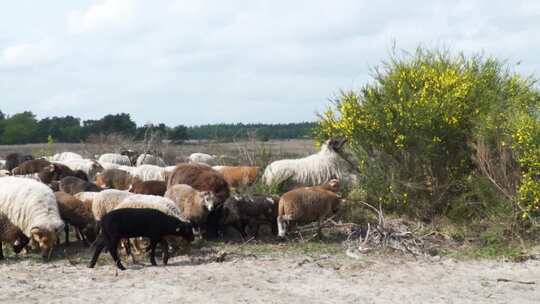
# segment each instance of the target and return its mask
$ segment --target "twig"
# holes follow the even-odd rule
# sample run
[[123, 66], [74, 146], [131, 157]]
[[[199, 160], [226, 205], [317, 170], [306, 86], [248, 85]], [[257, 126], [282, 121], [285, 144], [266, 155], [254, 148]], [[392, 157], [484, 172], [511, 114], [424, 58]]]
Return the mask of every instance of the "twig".
[[531, 285], [535, 285], [537, 283], [533, 281], [524, 281], [512, 280], [503, 278], [499, 278], [498, 277], [497, 282], [509, 282], [521, 284]]

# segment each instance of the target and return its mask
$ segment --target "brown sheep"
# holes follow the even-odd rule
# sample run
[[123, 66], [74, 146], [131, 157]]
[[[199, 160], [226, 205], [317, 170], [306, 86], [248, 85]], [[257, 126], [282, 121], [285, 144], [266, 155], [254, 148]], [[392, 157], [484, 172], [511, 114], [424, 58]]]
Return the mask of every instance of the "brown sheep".
[[165, 197], [173, 201], [179, 209], [181, 213], [181, 217], [186, 220], [191, 222], [197, 228], [207, 223], [208, 214], [212, 211], [215, 206], [216, 197], [214, 195], [212, 191], [198, 191], [188, 185], [182, 184], [178, 184], [170, 187], [165, 193]]
[[249, 186], [256, 182], [257, 177], [260, 167], [256, 166], [215, 166], [214, 169], [222, 174], [225, 180], [226, 180], [230, 187], [235, 189]]
[[87, 245], [91, 243], [95, 240], [97, 232], [97, 226], [92, 213], [88, 211], [82, 201], [67, 193], [63, 192], [55, 192], [55, 194], [61, 218], [65, 223], [65, 243], [69, 245], [69, 224], [73, 225], [76, 229], [78, 238], [79, 236]]
[[25, 161], [34, 159], [35, 158], [31, 155], [27, 155], [20, 153], [11, 153], [7, 155], [6, 156], [5, 161], [6, 159], [5, 169], [11, 172], [17, 166]]
[[58, 184], [58, 191], [65, 192], [69, 194], [74, 195], [80, 192], [98, 192], [103, 190], [95, 184], [81, 179], [77, 177], [72, 176], [68, 176], [61, 179]]
[[219, 221], [221, 216], [222, 209], [222, 205], [229, 196], [230, 192], [228, 184], [221, 174], [207, 165], [192, 163], [187, 164], [178, 164], [172, 173], [168, 180], [167, 188], [170, 189], [173, 185], [180, 184], [187, 184], [199, 191], [209, 191], [213, 192], [216, 198], [216, 204], [215, 209], [208, 214], [207, 223], [207, 239], [217, 238], [218, 234]]
[[23, 162], [13, 169], [12, 172], [13, 175], [25, 175], [37, 173], [41, 171], [44, 168], [52, 164], [48, 161], [43, 159], [34, 159], [32, 160], [28, 160]]
[[0, 213], [0, 260], [4, 259], [2, 244], [4, 242], [10, 243], [13, 247], [13, 251], [17, 254], [28, 244], [30, 240], [17, 226], [13, 224], [5, 214]]
[[319, 234], [320, 232], [320, 225], [323, 220], [336, 212], [341, 201], [341, 197], [335, 193], [324, 188], [324, 186], [317, 186], [313, 187], [303, 187], [292, 190], [283, 194], [279, 202], [277, 219], [278, 233], [278, 237], [284, 237], [287, 231], [287, 227], [290, 222], [303, 223], [319, 222]]
[[39, 178], [42, 182], [46, 184], [50, 184], [54, 181], [58, 181], [63, 178], [67, 176], [76, 176], [77, 174], [72, 170], [68, 167], [62, 164], [56, 163], [51, 163], [50, 165], [43, 168], [38, 174]]
[[132, 183], [132, 179], [131, 175], [127, 172], [123, 170], [117, 169], [108, 169], [96, 175], [96, 180], [95, 182], [99, 187], [104, 188], [121, 190], [125, 190], [129, 189]]
[[164, 195], [167, 189], [167, 185], [165, 181], [150, 180], [148, 181], [142, 181], [136, 178], [135, 178], [129, 191], [132, 193], [141, 194], [153, 195], [162, 196]]

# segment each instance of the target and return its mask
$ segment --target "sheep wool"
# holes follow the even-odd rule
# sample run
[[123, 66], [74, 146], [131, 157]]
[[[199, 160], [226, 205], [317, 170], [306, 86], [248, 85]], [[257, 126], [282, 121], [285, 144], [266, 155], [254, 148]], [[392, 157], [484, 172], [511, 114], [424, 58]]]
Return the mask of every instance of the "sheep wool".
[[131, 162], [128, 156], [119, 154], [117, 153], [106, 153], [102, 155], [101, 155], [98, 160], [99, 163], [110, 163], [127, 166], [131, 166]]
[[189, 157], [189, 162], [193, 163], [197, 163], [209, 165], [215, 165], [217, 162], [217, 158], [215, 155], [211, 155], [203, 153], [192, 153]]
[[114, 189], [108, 189], [97, 193], [94, 197], [92, 205], [92, 212], [96, 221], [100, 221], [103, 216], [113, 209], [119, 204], [127, 197], [134, 194], [127, 191], [118, 190]]
[[141, 165], [141, 166], [134, 168], [131, 173], [132, 175], [137, 177], [139, 180], [143, 181], [156, 180], [161, 181], [165, 181], [165, 179], [166, 173], [165, 168], [153, 165]]
[[20, 228], [27, 236], [31, 236], [31, 229], [36, 228], [45, 229], [52, 232], [60, 232], [65, 225], [61, 219], [55, 197], [51, 189], [39, 182], [31, 179], [18, 177], [5, 177], [0, 180], [0, 212], [6, 214], [11, 221]]
[[136, 161], [136, 166], [147, 165], [154, 165], [162, 167], [165, 167], [166, 165], [162, 158], [150, 154], [146, 154], [142, 153], [144, 154], [139, 155]]
[[62, 153], [58, 153], [49, 158], [49, 161], [53, 161], [62, 162], [67, 160], [76, 159], [82, 159], [84, 158], [80, 155], [76, 153], [72, 152], [60, 152]]
[[94, 160], [86, 159], [67, 159], [69, 160], [61, 161], [60, 163], [65, 165], [74, 171], [79, 170], [83, 171], [87, 174], [89, 178], [93, 179], [97, 173], [98, 173], [104, 170], [104, 169], [99, 163]]
[[133, 194], [123, 199], [121, 203], [113, 209], [132, 208], [143, 208], [154, 209], [162, 212], [168, 215], [176, 217], [182, 219], [180, 210], [171, 199], [153, 195]]

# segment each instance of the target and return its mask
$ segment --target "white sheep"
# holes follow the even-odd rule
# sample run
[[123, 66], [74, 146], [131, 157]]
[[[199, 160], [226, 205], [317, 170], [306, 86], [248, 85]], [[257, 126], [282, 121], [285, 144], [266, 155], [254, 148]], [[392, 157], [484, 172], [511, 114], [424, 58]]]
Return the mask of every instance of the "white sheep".
[[6, 161], [7, 160], [0, 159], [0, 170], [4, 170], [5, 169]]
[[92, 204], [92, 212], [96, 221], [100, 221], [102, 217], [115, 208], [119, 204], [127, 197], [134, 194], [127, 191], [118, 190], [114, 189], [108, 189], [97, 193], [94, 197]]
[[119, 154], [117, 153], [105, 153], [100, 156], [98, 160], [99, 163], [110, 163], [127, 166], [131, 166], [132, 165], [130, 160], [128, 156]]
[[103, 170], [112, 169], [118, 169], [121, 165], [116, 164], [114, 163], [104, 162], [100, 162], [100, 165], [105, 169]]
[[142, 153], [144, 154], [139, 155], [136, 161], [136, 166], [147, 165], [154, 165], [162, 167], [166, 167], [166, 164], [162, 158], [150, 154], [146, 154]]
[[267, 186], [278, 185], [285, 186], [285, 188], [290, 188], [294, 186], [311, 186], [323, 184], [335, 178], [342, 179], [343, 172], [340, 168], [340, 157], [338, 152], [345, 142], [345, 140], [334, 140], [330, 139], [325, 142], [318, 153], [299, 159], [288, 159], [275, 161], [268, 165], [263, 174], [263, 181]]
[[164, 213], [168, 215], [176, 217], [182, 219], [180, 210], [173, 201], [167, 198], [159, 196], [152, 195], [138, 194], [134, 194], [124, 198], [114, 209], [129, 208], [146, 208], [155, 209]]
[[137, 167], [128, 166], [122, 165], [121, 165], [116, 168], [117, 169], [122, 170], [129, 173], [129, 174], [134, 175], [134, 173], [137, 168]]
[[60, 152], [62, 153], [58, 153], [47, 159], [50, 161], [62, 162], [67, 160], [76, 159], [82, 159], [84, 158], [80, 155], [76, 153], [72, 152]]
[[130, 171], [131, 175], [136, 177], [140, 180], [143, 181], [156, 180], [161, 181], [165, 181], [166, 176], [166, 172], [164, 167], [161, 167], [153, 165], [142, 165], [138, 167], [133, 167], [135, 168]]
[[37, 181], [30, 179], [18, 177], [5, 177], [0, 179], [0, 211], [4, 214], [28, 236], [32, 239], [38, 242], [39, 246], [42, 250], [42, 257], [49, 257], [56, 240], [57, 234], [62, 231], [64, 224], [60, 216], [56, 199], [51, 189], [45, 185]]
[[217, 156], [215, 155], [211, 155], [203, 153], [192, 153], [188, 158], [190, 163], [196, 163], [205, 164], [211, 166], [216, 164], [217, 162]]
[[209, 211], [212, 211], [217, 200], [213, 192], [208, 191], [200, 192], [188, 185], [182, 184], [177, 184], [170, 187], [163, 196], [173, 201], [178, 208], [179, 208], [183, 218], [191, 222], [197, 226], [206, 222]]
[[92, 207], [95, 196], [100, 192], [80, 192], [73, 195], [73, 196], [79, 200], [82, 201], [85, 208], [91, 212], [92, 212]]
[[94, 160], [88, 159], [69, 159], [63, 161], [57, 162], [65, 165], [74, 171], [80, 170], [86, 173], [91, 180], [95, 179], [96, 174], [104, 170], [100, 163]]

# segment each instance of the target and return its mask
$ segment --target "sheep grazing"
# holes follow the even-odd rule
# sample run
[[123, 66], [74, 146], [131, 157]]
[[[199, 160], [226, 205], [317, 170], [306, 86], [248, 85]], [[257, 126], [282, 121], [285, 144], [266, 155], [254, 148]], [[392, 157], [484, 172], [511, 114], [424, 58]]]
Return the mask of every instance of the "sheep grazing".
[[162, 212], [170, 216], [173, 216], [182, 219], [181, 215], [181, 211], [174, 202], [170, 199], [164, 197], [152, 195], [139, 194], [136, 194], [125, 197], [114, 209], [131, 208], [149, 208], [157, 210]]
[[142, 165], [138, 167], [136, 167], [131, 171], [131, 175], [136, 177], [142, 181], [157, 180], [161, 181], [165, 181], [166, 173], [165, 169], [162, 167], [157, 166], [153, 165]]
[[303, 223], [319, 222], [319, 234], [320, 232], [320, 225], [323, 220], [332, 214], [336, 212], [341, 201], [340, 196], [333, 192], [325, 189], [325, 186], [316, 186], [314, 187], [305, 187], [292, 190], [283, 194], [279, 201], [277, 218], [278, 234], [279, 237], [284, 237], [287, 231], [288, 226], [290, 222]]
[[50, 257], [56, 238], [57, 233], [63, 229], [64, 224], [61, 219], [55, 197], [52, 191], [45, 185], [37, 181], [30, 179], [15, 177], [5, 177], [0, 179], [0, 212], [3, 213], [28, 236], [38, 242], [43, 257]]
[[100, 221], [104, 215], [111, 211], [127, 197], [134, 194], [129, 192], [113, 189], [109, 189], [97, 193], [99, 194], [95, 195], [92, 203], [92, 212], [96, 221]]
[[229, 197], [230, 191], [227, 183], [221, 174], [210, 167], [206, 165], [198, 164], [179, 164], [171, 174], [168, 180], [168, 189], [177, 184], [187, 184], [199, 191], [209, 191], [213, 192], [216, 198], [216, 207], [208, 215], [206, 228], [207, 238], [216, 238], [218, 235], [219, 220], [221, 216], [221, 207], [224, 201]]
[[132, 164], [129, 157], [128, 156], [115, 153], [104, 153], [106, 154], [102, 154], [98, 159], [98, 163], [111, 163], [119, 165], [131, 166]]
[[266, 196], [257, 196], [239, 195], [233, 194], [224, 203], [221, 221], [221, 225], [229, 225], [235, 228], [241, 235], [245, 239], [248, 235], [246, 229], [248, 227], [254, 231], [254, 237], [258, 236], [259, 229], [260, 225], [268, 224], [273, 234], [277, 234], [277, 224], [276, 219], [277, 215], [278, 197]]
[[254, 166], [215, 166], [212, 168], [221, 173], [231, 188], [237, 188], [246, 187], [251, 185], [256, 182], [257, 177], [260, 167]]
[[12, 174], [15, 175], [27, 175], [37, 173], [41, 171], [44, 168], [52, 164], [48, 161], [43, 159], [35, 159], [33, 160], [27, 160], [20, 164], [12, 170]]
[[216, 199], [213, 193], [209, 191], [200, 192], [188, 185], [182, 184], [178, 184], [170, 187], [165, 194], [165, 198], [172, 200], [179, 209], [182, 215], [182, 218], [194, 224], [194, 226], [199, 227], [207, 223], [208, 214], [215, 206]]
[[74, 171], [75, 171], [79, 170], [83, 172], [87, 175], [89, 179], [94, 179], [97, 174], [98, 173], [103, 171], [104, 169], [97, 161], [88, 159], [71, 159], [61, 162], [61, 163], [67, 166]]
[[164, 237], [168, 235], [173, 235], [180, 236], [190, 242], [194, 240], [194, 238], [191, 224], [182, 221], [176, 217], [167, 215], [157, 210], [151, 209], [141, 209], [129, 208], [114, 210], [105, 215], [100, 223], [101, 229], [101, 233], [96, 243], [94, 255], [88, 266], [90, 268], [94, 267], [102, 250], [106, 247], [110, 253], [117, 267], [122, 270], [126, 270], [118, 256], [117, 249], [121, 239], [140, 237], [145, 237], [150, 239], [150, 261], [153, 266], [157, 265], [155, 258], [155, 247], [159, 242], [164, 253], [163, 262], [166, 265], [168, 261], [168, 243]]
[[216, 164], [217, 162], [217, 156], [215, 155], [211, 155], [203, 153], [192, 153], [188, 158], [189, 162], [192, 163], [205, 164], [211, 166]]
[[163, 159], [157, 156], [149, 154], [144, 154], [139, 155], [136, 161], [136, 165], [137, 167], [143, 165], [154, 165], [162, 167], [163, 167], [167, 166]]
[[132, 166], [135, 165], [137, 160], [140, 153], [134, 150], [128, 149], [120, 152], [121, 155], [126, 156], [129, 158], [131, 167]]
[[74, 159], [82, 159], [84, 158], [80, 155], [76, 153], [72, 152], [62, 152], [54, 155], [48, 160], [56, 162], [61, 162]]
[[17, 254], [29, 243], [29, 238], [15, 225], [14, 225], [6, 215], [0, 212], [0, 260], [4, 259], [4, 255], [2, 247], [2, 243], [6, 242], [11, 244], [14, 252]]
[[92, 207], [95, 196], [99, 193], [97, 192], [80, 192], [76, 194], [74, 194], [74, 197], [83, 202], [84, 207], [90, 212], [92, 213]]
[[11, 153], [6, 156], [5, 170], [11, 171], [20, 164], [24, 162], [25, 161], [34, 159], [35, 158], [31, 155], [24, 154], [20, 153]]
[[82, 201], [67, 193], [59, 191], [54, 193], [56, 198], [61, 218], [64, 220], [65, 226], [65, 243], [69, 245], [69, 224], [75, 227], [77, 232], [77, 237], [82, 240], [87, 245], [93, 242], [96, 238], [97, 226], [93, 216], [92, 212], [87, 209]]
[[72, 176], [68, 176], [61, 179], [58, 183], [58, 190], [72, 195], [76, 194], [80, 192], [98, 192], [104, 190], [95, 184], [81, 179], [77, 177]]
[[136, 177], [133, 182], [129, 191], [132, 193], [152, 195], [163, 196], [167, 190], [167, 186], [165, 181], [158, 181], [154, 180], [148, 181], [141, 181]]
[[263, 175], [263, 181], [268, 186], [279, 186], [283, 189], [290, 189], [297, 186], [311, 186], [323, 184], [334, 178], [342, 178], [342, 173], [339, 164], [340, 160], [339, 151], [347, 140], [336, 140], [330, 139], [325, 142], [318, 153], [299, 159], [288, 159], [275, 161], [268, 165]]
[[112, 189], [125, 190], [129, 189], [132, 183], [132, 179], [131, 175], [127, 172], [123, 170], [119, 169], [107, 169], [97, 175], [95, 181], [96, 185], [102, 188], [108, 188]]

